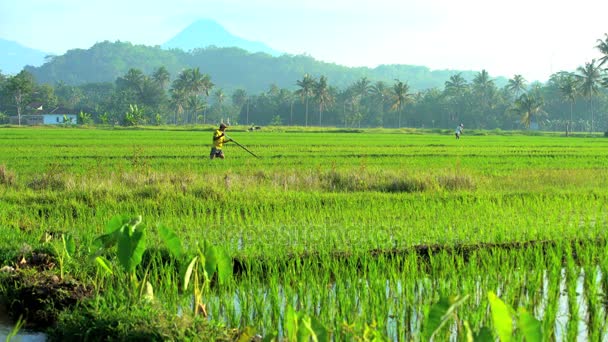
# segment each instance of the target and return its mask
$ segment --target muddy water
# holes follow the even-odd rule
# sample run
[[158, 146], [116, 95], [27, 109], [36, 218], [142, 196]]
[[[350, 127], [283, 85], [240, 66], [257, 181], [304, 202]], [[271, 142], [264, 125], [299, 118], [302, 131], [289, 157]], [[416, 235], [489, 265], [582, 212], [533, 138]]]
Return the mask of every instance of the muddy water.
[[[46, 341], [46, 335], [42, 333], [29, 331], [25, 330], [20, 330], [13, 338], [14, 341], [31, 342], [39, 342]], [[12, 332], [14, 325], [10, 321], [6, 314], [4, 308], [0, 307], [0, 341], [5, 341], [8, 335]]]

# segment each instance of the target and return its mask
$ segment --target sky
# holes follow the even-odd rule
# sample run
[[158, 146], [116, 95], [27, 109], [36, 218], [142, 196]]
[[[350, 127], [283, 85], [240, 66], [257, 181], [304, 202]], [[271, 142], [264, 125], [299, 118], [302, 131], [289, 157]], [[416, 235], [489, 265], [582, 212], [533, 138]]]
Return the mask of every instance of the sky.
[[279, 0], [166, 0], [0, 0], [0, 38], [53, 54], [64, 54], [68, 49], [81, 48], [86, 49], [101, 41], [128, 41], [136, 44], [161, 45], [197, 19], [213, 19], [233, 34], [249, 40], [262, 42], [276, 50], [291, 54], [307, 54], [319, 60], [349, 66], [375, 67], [382, 64], [402, 64], [426, 66], [433, 70], [487, 70], [491, 76], [512, 78], [516, 74], [522, 75], [528, 82], [537, 81], [545, 82], [552, 73], [572, 70], [602, 56], [596, 48], [598, 39], [605, 39], [608, 25], [603, 25], [608, 8], [608, 1], [594, 0], [384, 0], [311, 0], [301, 1]]

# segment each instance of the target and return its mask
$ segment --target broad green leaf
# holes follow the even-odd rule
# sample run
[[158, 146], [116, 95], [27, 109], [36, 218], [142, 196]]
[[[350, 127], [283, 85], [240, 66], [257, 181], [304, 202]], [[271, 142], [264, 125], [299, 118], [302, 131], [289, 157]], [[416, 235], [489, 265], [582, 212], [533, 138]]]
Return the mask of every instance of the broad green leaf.
[[478, 333], [474, 336], [474, 341], [477, 342], [495, 342], [495, 340], [491, 331], [488, 327], [482, 327]]
[[106, 234], [98, 236], [93, 242], [94, 245], [99, 248], [107, 249], [111, 248], [115, 245], [117, 244], [119, 236], [120, 236], [120, 230], [118, 230], [111, 233]]
[[73, 257], [73, 256], [75, 252], [75, 243], [72, 235], [71, 234], [63, 235], [62, 233], [62, 240], [64, 249], [68, 257]]
[[320, 341], [329, 341], [329, 335], [326, 327], [315, 317], [310, 317], [311, 321], [312, 330], [313, 330], [317, 340]]
[[277, 341], [278, 334], [275, 332], [271, 332], [273, 333], [268, 333], [262, 340], [262, 342], [268, 342]]
[[288, 305], [286, 309], [285, 315], [284, 326], [285, 334], [289, 341], [297, 341], [298, 331], [298, 316], [297, 314], [291, 305]]
[[215, 251], [217, 266], [219, 284], [222, 285], [226, 284], [230, 279], [232, 277], [233, 271], [232, 259], [230, 257], [225, 251], [224, 249], [217, 247], [214, 248]]
[[312, 327], [311, 318], [307, 315], [301, 313], [299, 320], [299, 325], [298, 330], [297, 341], [310, 341], [311, 338], [313, 342], [318, 341], [316, 336]]
[[159, 231], [161, 238], [173, 256], [177, 258], [181, 257], [183, 250], [182, 246], [181, 241], [177, 235], [171, 230], [163, 225], [159, 225]]
[[131, 232], [131, 227], [126, 226], [121, 229], [121, 233], [118, 242], [118, 258], [121, 265], [127, 272], [133, 272], [137, 266], [141, 263], [142, 258], [145, 251], [144, 228], [143, 226], [139, 227]]
[[520, 307], [518, 311], [518, 327], [521, 331], [526, 341], [526, 342], [530, 342], [543, 341], [542, 329], [541, 322], [538, 320], [531, 314], [526, 311], [525, 308]]
[[489, 302], [490, 302], [492, 318], [494, 326], [494, 330], [502, 342], [506, 342], [510, 341], [512, 336], [513, 331], [513, 321], [508, 306], [501, 300], [491, 291], [488, 294]]
[[129, 222], [129, 218], [127, 216], [121, 215], [116, 215], [106, 224], [105, 229], [106, 234], [110, 234], [118, 230], [124, 226], [122, 225], [124, 225]]
[[468, 321], [465, 320], [463, 324], [465, 328], [465, 333], [466, 341], [469, 342], [474, 342], [473, 333], [468, 322]]
[[241, 333], [236, 342], [249, 342], [254, 340], [255, 335], [255, 331], [253, 327], [249, 326], [247, 326]]
[[113, 275], [113, 271], [112, 270], [109, 266], [107, 261], [102, 257], [101, 256], [97, 256], [95, 259], [96, 263], [104, 270], [105, 270], [107, 274], [112, 275]]
[[205, 260], [204, 267], [208, 277], [210, 279], [212, 278], [217, 269], [217, 254], [216, 247], [214, 246], [210, 246], [206, 248], [204, 256], [205, 256]]
[[432, 305], [430, 309], [426, 319], [424, 323], [423, 334], [424, 340], [430, 340], [433, 335], [434, 335], [444, 323], [444, 318], [449, 309], [450, 305], [449, 299], [447, 297], [443, 297], [436, 303]]
[[195, 256], [191, 261], [188, 266], [184, 275], [183, 284], [183, 292], [187, 291], [191, 276], [194, 268], [198, 259], [198, 256]]
[[464, 301], [468, 299], [468, 295], [461, 298], [458, 296], [447, 298], [441, 298], [439, 302], [433, 305], [430, 310], [423, 331], [423, 336], [427, 339], [431, 339], [446, 323], [452, 316], [455, 309], [464, 303]]

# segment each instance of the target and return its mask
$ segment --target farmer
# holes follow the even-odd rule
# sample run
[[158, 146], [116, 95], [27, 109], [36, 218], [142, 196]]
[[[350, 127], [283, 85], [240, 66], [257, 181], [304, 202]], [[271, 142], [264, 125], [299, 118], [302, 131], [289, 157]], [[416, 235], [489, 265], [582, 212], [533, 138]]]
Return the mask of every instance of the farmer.
[[464, 127], [462, 123], [458, 126], [457, 127], [455, 131], [455, 135], [456, 139], [459, 139], [461, 134], [462, 134]]
[[224, 143], [232, 141], [232, 139], [226, 139], [224, 132], [228, 125], [221, 123], [218, 129], [214, 132], [213, 139], [213, 145], [211, 149], [210, 155], [210, 159], [214, 159], [216, 157], [224, 159], [224, 154], [222, 148]]

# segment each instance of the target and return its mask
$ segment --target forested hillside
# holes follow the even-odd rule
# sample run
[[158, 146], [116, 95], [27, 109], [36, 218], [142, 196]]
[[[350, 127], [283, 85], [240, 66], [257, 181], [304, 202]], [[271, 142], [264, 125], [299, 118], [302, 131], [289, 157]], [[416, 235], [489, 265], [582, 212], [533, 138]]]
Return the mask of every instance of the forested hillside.
[[[160, 67], [164, 67], [169, 71], [172, 81], [184, 69], [198, 67], [203, 73], [208, 74], [216, 85], [229, 92], [235, 89], [244, 89], [250, 93], [256, 93], [267, 90], [271, 84], [292, 90], [296, 88], [296, 80], [308, 73], [314, 77], [325, 76], [332, 87], [345, 88], [363, 77], [367, 77], [370, 81], [382, 81], [392, 83], [396, 79], [407, 81], [413, 90], [423, 90], [435, 87], [443, 87], [446, 80], [458, 71], [432, 71], [422, 66], [394, 65], [384, 65], [373, 69], [365, 67], [352, 68], [318, 61], [307, 55], [284, 55], [276, 57], [263, 53], [252, 53], [236, 48], [222, 48], [210, 47], [186, 52], [177, 49], [165, 50], [158, 46], [154, 47], [133, 44], [126, 42], [105, 42], [96, 44], [88, 50], [78, 49], [70, 50], [64, 55], [54, 57], [48, 62], [40, 67], [25, 67], [39, 83], [55, 84], [61, 82], [70, 85], [79, 85], [89, 83], [113, 82], [132, 68], [138, 69], [148, 74]], [[476, 73], [472, 71], [463, 71], [462, 76], [467, 80], [472, 80]], [[498, 86], [506, 84], [506, 78], [499, 78], [495, 80]]]

